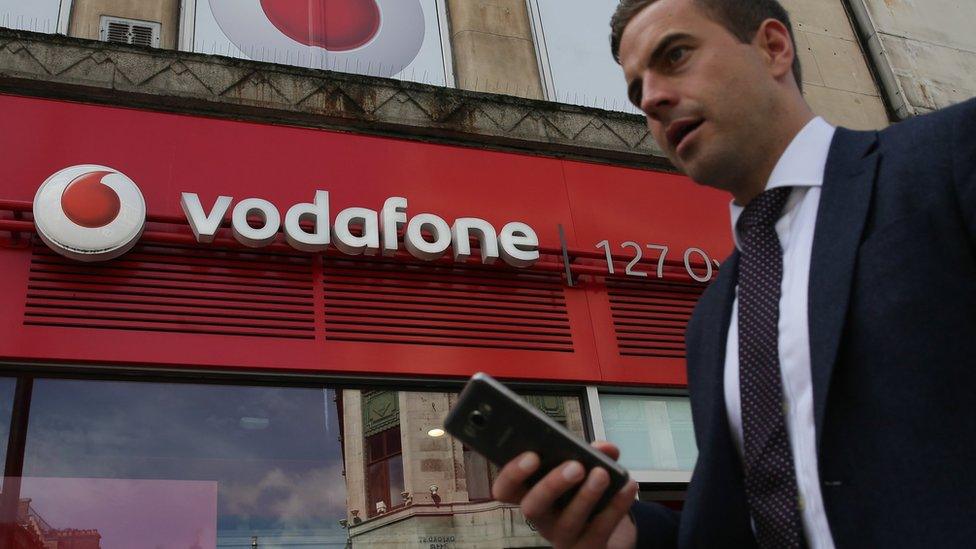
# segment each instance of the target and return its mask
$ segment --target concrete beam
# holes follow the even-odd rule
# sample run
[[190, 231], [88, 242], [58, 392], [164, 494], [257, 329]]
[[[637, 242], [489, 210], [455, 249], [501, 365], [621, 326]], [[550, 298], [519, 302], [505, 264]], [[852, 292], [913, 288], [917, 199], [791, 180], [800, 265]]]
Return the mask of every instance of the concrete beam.
[[640, 116], [508, 96], [437, 87], [412, 82], [332, 72], [178, 51], [127, 46], [55, 35], [0, 29], [0, 92], [133, 107], [392, 136], [638, 166], [672, 169], [654, 142]]

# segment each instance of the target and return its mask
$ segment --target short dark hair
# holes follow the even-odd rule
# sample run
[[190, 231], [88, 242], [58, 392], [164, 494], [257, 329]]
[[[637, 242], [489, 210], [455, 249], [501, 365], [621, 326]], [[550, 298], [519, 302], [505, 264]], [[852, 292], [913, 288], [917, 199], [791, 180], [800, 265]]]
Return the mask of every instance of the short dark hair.
[[[693, 0], [716, 21], [743, 43], [751, 42], [763, 21], [770, 18], [778, 20], [786, 26], [789, 31], [795, 54], [792, 71], [797, 84], [802, 91], [802, 72], [794, 34], [788, 12], [777, 0]], [[619, 50], [621, 38], [626, 26], [635, 15], [658, 0], [621, 0], [610, 22], [611, 30], [610, 40], [612, 56], [619, 64]]]

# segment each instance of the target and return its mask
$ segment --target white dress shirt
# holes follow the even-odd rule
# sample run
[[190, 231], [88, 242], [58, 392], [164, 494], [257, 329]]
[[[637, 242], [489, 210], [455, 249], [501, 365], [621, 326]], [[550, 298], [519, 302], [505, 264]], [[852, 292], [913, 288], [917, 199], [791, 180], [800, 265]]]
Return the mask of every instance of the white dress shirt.
[[[783, 273], [778, 330], [778, 349], [786, 410], [786, 425], [794, 458], [802, 521], [808, 546], [812, 549], [833, 549], [834, 545], [825, 514], [819, 479], [817, 461], [808, 318], [808, 287], [813, 237], [827, 157], [835, 129], [819, 117], [809, 122], [795, 137], [776, 165], [765, 189], [789, 186], [794, 188], [775, 227], [783, 250]], [[724, 395], [732, 437], [741, 457], [743, 445], [739, 369], [738, 297], [735, 297], [728, 334], [724, 372]], [[733, 201], [730, 206], [733, 232], [737, 248], [740, 244], [735, 225], [744, 208]]]

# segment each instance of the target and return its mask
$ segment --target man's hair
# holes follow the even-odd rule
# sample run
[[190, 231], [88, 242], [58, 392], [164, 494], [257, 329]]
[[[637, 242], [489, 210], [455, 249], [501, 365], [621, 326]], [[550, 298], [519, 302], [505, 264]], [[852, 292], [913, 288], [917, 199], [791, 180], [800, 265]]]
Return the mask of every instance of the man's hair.
[[[788, 13], [777, 0], [692, 0], [710, 15], [712, 19], [723, 26], [734, 36], [743, 43], [751, 43], [763, 21], [770, 18], [778, 20], [786, 26], [789, 31], [795, 54], [792, 71], [798, 87], [802, 90], [802, 73], [794, 34]], [[619, 63], [619, 50], [621, 38], [625, 28], [635, 15], [658, 0], [621, 0], [611, 20], [611, 51], [615, 60]]]

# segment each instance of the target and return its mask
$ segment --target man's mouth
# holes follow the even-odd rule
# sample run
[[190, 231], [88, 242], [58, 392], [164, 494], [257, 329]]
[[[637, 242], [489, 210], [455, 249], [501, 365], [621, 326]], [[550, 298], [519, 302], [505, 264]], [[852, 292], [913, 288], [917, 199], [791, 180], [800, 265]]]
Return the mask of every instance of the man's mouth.
[[668, 141], [673, 150], [677, 151], [687, 137], [704, 123], [704, 119], [683, 119], [674, 122], [668, 126], [666, 133]]

